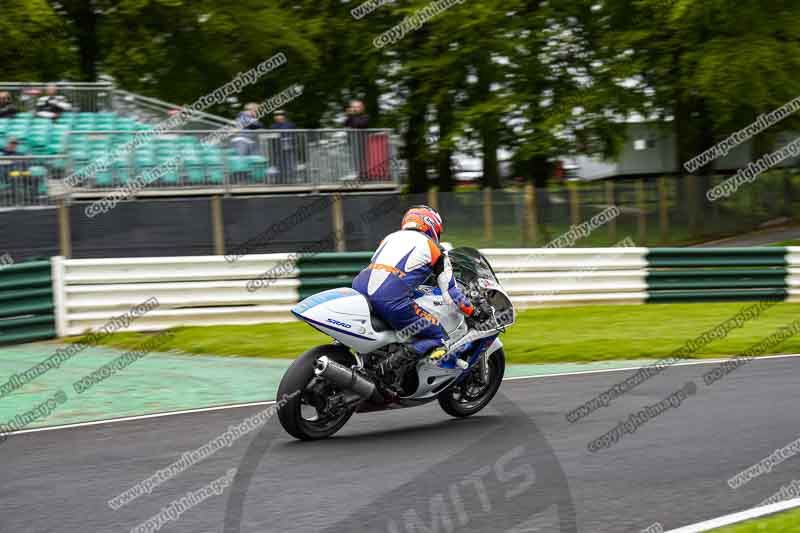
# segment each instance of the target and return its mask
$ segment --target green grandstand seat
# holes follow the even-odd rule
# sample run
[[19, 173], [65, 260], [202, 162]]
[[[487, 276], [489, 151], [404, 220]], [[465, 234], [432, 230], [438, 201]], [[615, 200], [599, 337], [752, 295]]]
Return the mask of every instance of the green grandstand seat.
[[125, 184], [129, 181], [130, 177], [130, 167], [128, 161], [124, 158], [115, 160], [112, 164], [112, 169], [114, 180], [117, 183]]
[[111, 135], [111, 142], [113, 146], [121, 146], [128, 143], [133, 141], [135, 135], [124, 133], [117, 133]]
[[266, 178], [268, 165], [266, 160], [263, 156], [257, 155], [251, 155], [249, 156], [245, 156], [249, 164], [251, 175], [254, 180], [263, 180]]
[[88, 150], [90, 156], [93, 160], [104, 159], [108, 159], [110, 152], [102, 147], [97, 147]]
[[47, 146], [50, 140], [50, 131], [37, 131], [32, 133], [27, 137], [30, 143], [35, 146]]
[[221, 153], [218, 147], [209, 145], [203, 145], [202, 152], [202, 158], [205, 164], [206, 170], [206, 176], [209, 182], [216, 183], [223, 183], [225, 173]]
[[224, 173], [223, 169], [221, 165], [213, 164], [215, 165], [206, 164], [206, 175], [208, 183], [221, 184], [224, 182]]
[[112, 170], [109, 167], [104, 170], [97, 170], [94, 177], [94, 182], [96, 186], [103, 187], [108, 187], [114, 185], [114, 178]]
[[81, 170], [88, 166], [91, 161], [90, 155], [86, 152], [80, 151], [74, 151], [70, 153], [70, 163], [73, 171], [76, 172]]
[[114, 123], [114, 129], [120, 131], [136, 131], [136, 124], [126, 120], [121, 120], [123, 121], [118, 121]]
[[55, 140], [51, 139], [47, 146], [45, 148], [45, 153], [49, 155], [56, 155], [60, 154], [64, 152], [66, 148], [64, 141], [56, 139]]
[[159, 180], [162, 184], [169, 185], [177, 185], [180, 180], [180, 164], [174, 168], [164, 168], [162, 172], [161, 176]]
[[54, 159], [50, 160], [50, 165], [53, 169], [61, 171], [65, 170], [67, 167], [67, 160], [64, 158], [59, 157], [59, 158]]
[[202, 156], [207, 162], [220, 162], [221, 164], [222, 158], [222, 154], [220, 150], [215, 148], [205, 148], [201, 150]]
[[227, 160], [228, 164], [228, 171], [235, 175], [241, 175], [245, 174], [249, 176], [250, 172], [249, 162], [247, 160], [245, 156], [235, 155], [237, 156], [229, 156]]
[[100, 147], [106, 149], [110, 149], [112, 143], [112, 139], [110, 136], [96, 137], [87, 137], [87, 143], [89, 147]]
[[149, 168], [155, 166], [156, 162], [155, 157], [151, 153], [141, 152], [137, 151], [134, 155], [134, 164], [137, 169], [145, 168]]
[[196, 184], [203, 183], [205, 180], [205, 168], [203, 164], [203, 160], [197, 156], [186, 156], [183, 162], [187, 178], [189, 183]]
[[28, 168], [31, 176], [36, 177], [43, 178], [47, 176], [47, 169], [43, 166], [39, 165], [35, 165]]
[[28, 168], [31, 177], [39, 178], [38, 182], [37, 193], [43, 195], [47, 194], [47, 181], [46, 179], [48, 174], [47, 169], [43, 166], [35, 165]]

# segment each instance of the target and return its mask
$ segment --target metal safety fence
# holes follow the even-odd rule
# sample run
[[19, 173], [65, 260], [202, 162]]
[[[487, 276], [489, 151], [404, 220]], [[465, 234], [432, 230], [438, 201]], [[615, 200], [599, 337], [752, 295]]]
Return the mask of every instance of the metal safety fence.
[[53, 297], [53, 284], [51, 276], [51, 261], [43, 260], [7, 265], [0, 267], [0, 344], [10, 344], [56, 337], [55, 318], [55, 303]]
[[[252, 254], [235, 261], [219, 256], [66, 260], [58, 256], [52, 259], [57, 331], [59, 336], [79, 334], [102, 327], [109, 319], [147, 298], [156, 298], [161, 305], [130, 328], [145, 331], [174, 327], [225, 324], [248, 324], [292, 321], [291, 308], [300, 300], [327, 289], [350, 286], [354, 275], [368, 264], [371, 252], [327, 253]], [[518, 309], [567, 306], [769, 300], [795, 302], [800, 301], [800, 247], [757, 248], [614, 248], [537, 249], [481, 249]]]
[[66, 162], [63, 157], [55, 156], [5, 156], [0, 158], [0, 207], [31, 206], [49, 205], [53, 202], [50, 193], [51, 185], [62, 180], [65, 174]]
[[48, 83], [26, 82], [2, 82], [0, 86], [0, 93], [5, 92], [9, 93], [12, 102], [20, 113], [35, 113], [38, 99], [46, 95], [49, 86], [55, 86], [58, 95], [71, 105], [72, 111], [95, 112], [112, 111], [114, 86], [110, 83], [66, 82]]
[[[114, 89], [111, 95], [111, 108], [117, 113], [145, 123], [156, 124], [168, 120], [175, 114], [181, 111], [181, 107], [161, 100], [118, 89]], [[202, 130], [222, 127], [228, 125], [235, 125], [234, 121], [201, 111], [193, 111], [187, 118], [185, 122], [181, 127], [190, 130]]]
[[[167, 131], [151, 134], [148, 130], [72, 131], [66, 136], [65, 155], [70, 170], [83, 176], [78, 190], [85, 191], [109, 189], [126, 185], [135, 181], [145, 189], [159, 189], [195, 187], [216, 187], [225, 189], [258, 186], [280, 186], [312, 188], [358, 182], [362, 184], [397, 184], [396, 144], [389, 130], [358, 130], [326, 129], [322, 130], [237, 130], [219, 139], [219, 130]], [[164, 170], [155, 179], [153, 171], [160, 167]], [[99, 169], [96, 163], [104, 160], [108, 162]]]

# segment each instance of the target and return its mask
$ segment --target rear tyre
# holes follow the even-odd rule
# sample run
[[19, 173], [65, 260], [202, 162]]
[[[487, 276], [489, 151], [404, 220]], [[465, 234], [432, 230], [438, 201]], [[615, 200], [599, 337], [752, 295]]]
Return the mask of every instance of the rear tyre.
[[[294, 361], [282, 378], [278, 390], [278, 398], [286, 396], [290, 398], [278, 411], [279, 420], [284, 429], [295, 438], [303, 440], [312, 440], [326, 438], [337, 432], [349, 419], [354, 412], [350, 409], [341, 409], [332, 413], [327, 412], [324, 407], [327, 399], [321, 396], [319, 387], [313, 389], [308, 386], [314, 381], [314, 361], [321, 356], [326, 356], [339, 363], [349, 367], [357, 362], [347, 348], [339, 345], [325, 345], [316, 347], [306, 352]], [[323, 390], [325, 396], [339, 392], [332, 385], [326, 384]]]
[[480, 365], [476, 365], [471, 373], [459, 384], [449, 388], [441, 393], [437, 398], [440, 405], [445, 412], [451, 416], [463, 418], [476, 414], [484, 408], [492, 399], [499, 389], [504, 375], [505, 365], [504, 349], [499, 349], [491, 354], [488, 359], [489, 371], [488, 383], [482, 384], [479, 379]]

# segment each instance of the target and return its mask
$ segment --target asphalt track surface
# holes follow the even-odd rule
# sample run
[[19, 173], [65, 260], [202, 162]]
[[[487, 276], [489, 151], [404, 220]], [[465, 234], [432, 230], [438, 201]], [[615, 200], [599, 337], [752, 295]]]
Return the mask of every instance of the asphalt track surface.
[[[203, 502], [160, 529], [171, 532], [245, 532], [380, 531], [402, 533], [406, 531], [637, 532], [659, 521], [666, 530], [752, 507], [800, 476], [798, 456], [735, 491], [727, 487], [727, 479], [799, 437], [800, 357], [754, 361], [707, 387], [700, 378], [712, 365], [675, 366], [578, 422], [569, 424], [564, 414], [633, 373], [628, 371], [505, 381], [497, 399], [481, 414], [466, 420], [450, 419], [435, 403], [419, 408], [354, 416], [336, 438], [303, 444], [285, 435], [274, 417], [266, 425], [114, 512], [106, 501], [225, 431], [227, 427], [265, 408], [251, 407], [15, 435], [0, 446], [0, 532], [70, 533], [129, 531], [186, 493], [208, 484], [231, 468], [239, 468], [233, 486]], [[657, 403], [692, 380], [698, 384], [697, 393], [609, 447], [594, 454], [587, 450], [588, 442], [608, 431], [633, 411]]]

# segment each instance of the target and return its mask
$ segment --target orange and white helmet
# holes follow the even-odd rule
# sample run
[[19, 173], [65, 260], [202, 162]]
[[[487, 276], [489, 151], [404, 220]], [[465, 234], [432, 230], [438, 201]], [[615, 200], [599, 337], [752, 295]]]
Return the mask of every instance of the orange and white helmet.
[[426, 205], [417, 205], [412, 207], [407, 210], [403, 217], [401, 225], [401, 229], [405, 230], [410, 229], [422, 232], [432, 238], [436, 242], [438, 243], [443, 230], [443, 224], [442, 219], [438, 212], [433, 208]]

